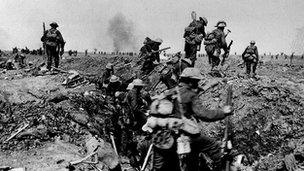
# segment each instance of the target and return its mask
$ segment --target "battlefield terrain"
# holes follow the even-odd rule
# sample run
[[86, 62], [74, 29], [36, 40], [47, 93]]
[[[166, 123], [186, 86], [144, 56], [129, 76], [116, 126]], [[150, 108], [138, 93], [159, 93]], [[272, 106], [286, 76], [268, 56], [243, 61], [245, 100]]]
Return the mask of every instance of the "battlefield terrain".
[[[59, 68], [63, 70], [57, 74], [51, 75], [45, 74], [43, 67], [38, 69], [34, 67], [43, 61], [43, 55], [26, 55], [26, 63], [32, 62], [33, 66], [20, 69], [8, 70], [0, 69], [0, 100], [1, 104], [0, 133], [0, 164], [15, 167], [24, 167], [30, 170], [42, 171], [65, 170], [69, 162], [76, 161], [84, 157], [89, 152], [84, 150], [96, 143], [92, 139], [93, 133], [108, 126], [106, 118], [112, 112], [106, 100], [95, 96], [85, 96], [86, 92], [95, 91], [95, 85], [83, 80], [69, 87], [62, 84], [70, 76], [73, 70], [86, 76], [98, 76], [102, 74], [107, 63], [111, 62], [115, 64], [114, 71], [123, 80], [129, 80], [139, 68], [133, 67], [135, 56], [121, 55], [109, 55], [89, 54], [85, 57], [82, 52], [75, 56], [64, 55]], [[205, 91], [200, 96], [207, 108], [223, 107], [226, 98], [227, 82], [233, 85], [233, 105], [235, 109], [232, 117], [233, 135], [233, 145], [235, 154], [245, 156], [242, 164], [238, 166], [240, 170], [286, 170], [291, 171], [296, 169], [304, 171], [304, 60], [297, 56], [291, 61], [281, 56], [277, 59], [266, 56], [262, 56], [257, 71], [257, 79], [246, 78], [244, 65], [240, 56], [236, 55], [230, 55], [226, 63], [221, 69], [225, 74], [225, 78], [213, 77], [208, 74], [210, 68], [206, 56], [198, 58], [196, 65], [200, 70], [205, 79], [200, 82]], [[120, 159], [114, 157], [108, 135], [102, 135], [102, 140], [100, 153], [102, 157], [101, 162], [96, 165], [82, 163], [75, 166], [77, 170], [93, 170], [97, 167], [101, 170], [107, 170], [116, 162], [121, 162], [124, 169], [131, 170], [128, 159], [122, 154]], [[206, 134], [218, 140], [222, 139], [225, 126], [224, 121], [213, 123], [201, 123], [202, 131]], [[164, 89], [164, 85], [158, 84], [151, 94], [156, 94]], [[9, 51], [7, 56], [0, 57], [3, 61], [13, 57]], [[159, 77], [157, 72], [151, 74], [150, 81]], [[16, 131], [23, 127], [22, 131], [15, 136], [10, 138]]]

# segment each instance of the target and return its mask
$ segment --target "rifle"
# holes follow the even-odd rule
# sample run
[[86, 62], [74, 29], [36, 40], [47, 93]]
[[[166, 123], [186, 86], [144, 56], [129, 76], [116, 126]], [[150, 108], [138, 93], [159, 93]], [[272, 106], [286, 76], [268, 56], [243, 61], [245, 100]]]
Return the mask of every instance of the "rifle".
[[227, 50], [223, 55], [223, 57], [221, 63], [222, 67], [224, 64], [227, 57], [228, 59], [230, 49], [233, 43], [233, 40], [231, 40], [227, 48]]
[[[46, 53], [46, 44], [44, 39], [43, 44], [43, 51], [44, 55], [43, 58], [46, 63], [46, 55], [45, 57]], [[43, 37], [45, 34], [46, 30], [45, 26], [45, 22], [43, 22]]]
[[[222, 148], [221, 152], [226, 156], [227, 156], [231, 150], [232, 149], [231, 136], [230, 131], [231, 133], [230, 116], [227, 116], [225, 120], [226, 127], [225, 129], [223, 141]], [[225, 105], [229, 105], [232, 106], [232, 98], [233, 94], [232, 85], [229, 85], [227, 92], [227, 97]], [[224, 164], [223, 169], [225, 171], [230, 171], [230, 160], [226, 157], [225, 159], [225, 163], [222, 164]]]

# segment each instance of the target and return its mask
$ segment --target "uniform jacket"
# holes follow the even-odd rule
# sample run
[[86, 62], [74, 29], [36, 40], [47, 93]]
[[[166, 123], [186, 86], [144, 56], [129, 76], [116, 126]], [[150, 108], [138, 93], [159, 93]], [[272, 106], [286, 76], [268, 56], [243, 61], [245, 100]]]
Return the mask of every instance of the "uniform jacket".
[[[185, 116], [188, 117], [194, 116], [196, 118], [206, 122], [211, 122], [224, 119], [225, 115], [223, 111], [219, 110], [212, 110], [206, 109], [196, 92], [193, 91], [187, 84], [183, 83], [182, 82], [179, 86], [179, 90], [181, 98], [183, 110], [185, 111]], [[180, 117], [181, 115], [179, 111], [180, 110], [178, 110], [173, 113], [175, 113]], [[177, 99], [175, 103], [175, 109], [178, 109], [178, 104]]]
[[61, 33], [60, 32], [60, 31], [54, 28], [52, 28], [46, 31], [45, 32], [41, 39], [41, 41], [46, 43], [46, 45], [51, 46], [56, 46], [60, 45], [62, 48], [65, 43]]

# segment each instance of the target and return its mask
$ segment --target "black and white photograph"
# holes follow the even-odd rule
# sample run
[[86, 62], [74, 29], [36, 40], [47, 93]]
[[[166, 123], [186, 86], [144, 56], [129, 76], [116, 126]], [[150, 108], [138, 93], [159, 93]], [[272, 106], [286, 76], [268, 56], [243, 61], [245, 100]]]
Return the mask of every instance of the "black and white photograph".
[[0, 171], [304, 171], [304, 0], [0, 0]]

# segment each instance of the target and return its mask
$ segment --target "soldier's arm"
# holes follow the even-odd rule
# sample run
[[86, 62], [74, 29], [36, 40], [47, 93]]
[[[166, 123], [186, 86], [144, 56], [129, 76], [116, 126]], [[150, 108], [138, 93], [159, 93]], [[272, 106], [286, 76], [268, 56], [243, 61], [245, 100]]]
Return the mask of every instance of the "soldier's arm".
[[59, 43], [61, 44], [65, 44], [65, 42], [63, 38], [61, 33], [59, 32], [61, 31], [57, 31], [57, 34], [58, 38], [57, 38]]
[[200, 97], [195, 97], [194, 101], [193, 99], [192, 108], [194, 113], [197, 118], [202, 120], [203, 121], [208, 122], [212, 122], [224, 119], [226, 116], [226, 114], [220, 109], [216, 110], [212, 110], [206, 109], [202, 102], [199, 98]]
[[259, 58], [258, 49], [256, 47], [255, 53], [257, 57], [258, 60]]
[[221, 37], [221, 45], [224, 50], [225, 51], [229, 50], [227, 47], [226, 39], [224, 34], [222, 34]]

